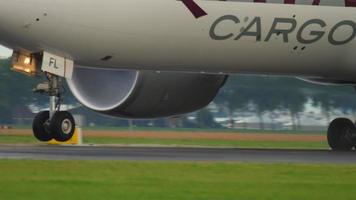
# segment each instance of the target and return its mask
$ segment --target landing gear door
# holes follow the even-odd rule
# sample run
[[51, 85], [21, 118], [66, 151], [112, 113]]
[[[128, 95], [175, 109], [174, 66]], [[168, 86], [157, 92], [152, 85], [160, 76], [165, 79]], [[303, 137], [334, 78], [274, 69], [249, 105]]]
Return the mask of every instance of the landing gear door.
[[71, 80], [73, 72], [74, 64], [73, 60], [63, 57], [54, 55], [47, 52], [43, 52], [43, 57], [41, 69], [46, 72], [57, 75], [61, 77], [64, 77]]

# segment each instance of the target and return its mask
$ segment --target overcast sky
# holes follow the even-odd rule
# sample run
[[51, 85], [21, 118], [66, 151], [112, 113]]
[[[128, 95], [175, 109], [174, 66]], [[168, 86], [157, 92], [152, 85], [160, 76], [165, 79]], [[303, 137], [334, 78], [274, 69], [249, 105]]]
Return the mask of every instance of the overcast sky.
[[0, 57], [10, 57], [12, 54], [12, 50], [9, 49], [0, 45]]

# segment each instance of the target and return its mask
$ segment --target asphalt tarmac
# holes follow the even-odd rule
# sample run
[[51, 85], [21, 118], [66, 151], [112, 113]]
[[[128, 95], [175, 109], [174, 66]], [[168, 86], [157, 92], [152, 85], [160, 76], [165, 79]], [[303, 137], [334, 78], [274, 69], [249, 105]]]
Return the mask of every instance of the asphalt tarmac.
[[170, 147], [152, 147], [130, 146], [60, 146], [38, 145], [0, 145], [0, 159], [23, 159], [46, 160], [118, 160], [141, 161], [226, 161], [249, 162], [285, 163], [352, 163], [356, 164], [356, 151], [346, 152], [335, 152], [328, 150], [291, 150], [269, 149], [249, 149], [227, 148]]

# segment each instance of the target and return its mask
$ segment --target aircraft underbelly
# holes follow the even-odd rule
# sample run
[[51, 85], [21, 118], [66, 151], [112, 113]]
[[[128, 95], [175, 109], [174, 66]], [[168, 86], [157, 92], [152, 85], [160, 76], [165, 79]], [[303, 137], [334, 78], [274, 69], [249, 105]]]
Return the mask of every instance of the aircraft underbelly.
[[[147, 4], [147, 0], [127, 1], [109, 0], [104, 3], [100, 1], [88, 0], [78, 3], [67, 0], [34, 0], [40, 8], [35, 9], [24, 0], [12, 0], [7, 7], [15, 6], [21, 14], [11, 17], [13, 11], [0, 8], [0, 41], [16, 49], [22, 48], [32, 51], [46, 50], [50, 52], [70, 57], [79, 64], [97, 67], [116, 67], [128, 69], [143, 69], [224, 73], [250, 73], [296, 75], [354, 80], [353, 74], [356, 70], [356, 59], [354, 55], [356, 51], [356, 17], [354, 8], [302, 6], [277, 4], [259, 4], [213, 1], [196, 1], [209, 15], [196, 19], [181, 1], [154, 0]], [[21, 9], [27, 10], [21, 13]]]

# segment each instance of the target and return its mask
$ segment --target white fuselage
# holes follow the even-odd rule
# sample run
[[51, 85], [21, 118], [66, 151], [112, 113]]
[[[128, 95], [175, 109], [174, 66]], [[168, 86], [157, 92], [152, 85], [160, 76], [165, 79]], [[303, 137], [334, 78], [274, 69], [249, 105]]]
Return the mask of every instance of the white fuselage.
[[97, 67], [113, 67], [125, 69], [147, 69], [167, 71], [179, 71], [217, 73], [242, 73], [287, 75], [324, 78], [347, 81], [356, 81], [356, 8], [348, 7], [251, 3], [244, 3], [233, 1], [213, 1], [195, 0], [209, 15], [196, 19], [181, 1], [171, 0], [18, 0], [0, 0], [0, 43], [14, 49], [32, 52], [46, 51], [73, 59], [76, 64]]

